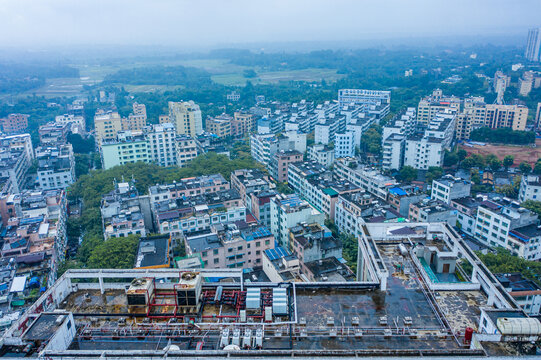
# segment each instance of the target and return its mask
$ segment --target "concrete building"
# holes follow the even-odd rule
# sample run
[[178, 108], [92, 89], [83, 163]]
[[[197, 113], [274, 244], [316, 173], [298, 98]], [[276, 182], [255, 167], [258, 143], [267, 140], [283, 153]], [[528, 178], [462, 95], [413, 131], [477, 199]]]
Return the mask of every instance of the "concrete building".
[[347, 159], [339, 159], [335, 161], [333, 170], [334, 174], [340, 178], [345, 179], [369, 193], [381, 199], [387, 200], [388, 189], [396, 185], [397, 183], [395, 179], [389, 176], [384, 175], [377, 169], [373, 167], [360, 164], [356, 159], [349, 158]]
[[236, 111], [233, 118], [231, 122], [231, 136], [244, 136], [251, 133], [255, 130], [256, 125], [255, 120], [253, 114], [243, 110], [239, 111]]
[[410, 204], [409, 214], [408, 217], [411, 222], [428, 222], [432, 223], [439, 222], [446, 222], [450, 225], [455, 226], [457, 219], [457, 210], [438, 200], [433, 200], [425, 199], [418, 203], [414, 203]]
[[298, 258], [289, 251], [280, 246], [276, 246], [275, 248], [264, 251], [263, 256], [263, 270], [265, 274], [271, 281], [282, 282], [286, 282], [301, 281], [300, 272], [300, 263]]
[[[478, 208], [474, 236], [477, 240], [486, 245], [492, 247], [496, 247], [500, 246], [508, 250], [515, 255], [525, 258], [541, 258], [540, 249], [533, 248], [530, 251], [529, 240], [517, 234], [514, 237], [510, 232], [514, 230], [520, 233], [521, 229], [532, 225], [536, 230], [539, 221], [537, 215], [529, 210], [521, 207], [517, 202], [513, 202], [507, 199], [501, 200], [488, 200], [482, 201]], [[534, 235], [534, 239], [538, 238]]]
[[269, 176], [262, 171], [257, 169], [241, 169], [231, 172], [231, 188], [237, 190], [244, 204], [249, 210], [251, 205], [251, 194], [259, 191], [270, 190], [270, 181]]
[[314, 144], [308, 148], [308, 160], [315, 161], [324, 166], [330, 168], [334, 162], [335, 158], [335, 151], [330, 147], [326, 145], [320, 144]]
[[295, 191], [299, 195], [317, 209], [333, 220], [335, 215], [335, 204], [340, 194], [356, 192], [360, 191], [361, 189], [347, 180], [332, 180], [331, 175], [325, 167], [315, 162], [304, 162], [291, 164], [289, 170], [289, 184]]
[[518, 85], [518, 92], [520, 96], [522, 96], [527, 97], [531, 91], [533, 87], [534, 83], [534, 76], [532, 71], [526, 71], [519, 80]]
[[526, 45], [525, 57], [528, 61], [537, 62], [541, 61], [541, 28], [531, 28], [528, 32], [527, 44]]
[[379, 103], [390, 104], [390, 100], [391, 92], [389, 91], [368, 90], [362, 89], [340, 89], [338, 92], [338, 102], [340, 107], [342, 107], [351, 104], [377, 104]]
[[30, 134], [19, 134], [15, 135], [0, 135], [0, 148], [5, 149], [12, 151], [23, 152], [30, 163], [35, 157], [34, 154], [34, 149], [31, 138]]
[[177, 166], [181, 167], [185, 167], [188, 163], [197, 157], [199, 153], [196, 142], [194, 139], [185, 135], [177, 135], [175, 139], [176, 144], [176, 156]]
[[37, 174], [37, 180], [38, 186], [41, 190], [64, 189], [76, 181], [75, 168], [75, 162], [72, 145], [70, 144], [59, 144], [55, 146], [43, 146], [36, 148], [36, 158], [38, 163]]
[[289, 132], [281, 135], [268, 134], [262, 135], [256, 134], [252, 134], [250, 139], [251, 155], [257, 161], [263, 164], [270, 169], [271, 165], [271, 161], [276, 153], [280, 151], [286, 151], [295, 150], [304, 153], [306, 150], [306, 134], [301, 134], [294, 132]]
[[44, 145], [50, 145], [54, 146], [60, 144], [67, 143], [67, 137], [71, 129], [71, 124], [67, 123], [63, 123], [49, 122], [49, 123], [39, 126], [38, 132], [39, 134], [40, 143]]
[[148, 195], [140, 196], [133, 183], [129, 182], [125, 182], [117, 183], [115, 180], [115, 189], [102, 197], [100, 209], [102, 217], [102, 223], [104, 236], [105, 240], [115, 237], [125, 237], [131, 235], [138, 235], [145, 236], [154, 232], [154, 228], [150, 204], [150, 199]]
[[222, 114], [216, 117], [207, 117], [205, 122], [206, 126], [206, 131], [207, 131], [221, 138], [230, 137], [231, 135], [231, 125], [233, 118], [226, 114]]
[[289, 229], [289, 248], [293, 254], [297, 256], [300, 262], [301, 272], [305, 272], [305, 263], [321, 260], [327, 258], [334, 257], [338, 259], [342, 259], [342, 245], [340, 241], [332, 236], [331, 232], [326, 226], [316, 223], [301, 223]]
[[483, 200], [474, 198], [469, 196], [467, 197], [459, 198], [451, 200], [450, 205], [453, 208], [457, 210], [457, 225], [460, 229], [460, 230], [468, 235], [473, 236], [475, 232], [477, 217], [477, 212], [478, 208]]
[[451, 204], [451, 200], [470, 196], [471, 188], [471, 182], [460, 178], [456, 178], [451, 175], [446, 175], [441, 178], [433, 180], [432, 185], [431, 194], [431, 198], [438, 200], [447, 204]]
[[527, 200], [541, 201], [541, 181], [539, 175], [523, 175], [521, 179], [520, 187], [518, 197], [519, 202], [523, 202]]
[[175, 127], [172, 124], [167, 123], [163, 124], [156, 124], [149, 127], [145, 128], [144, 135], [148, 142], [148, 148], [151, 161], [161, 166], [173, 166], [177, 165], [177, 147]]
[[355, 139], [355, 133], [352, 131], [348, 131], [341, 133], [335, 133], [335, 141], [334, 145], [335, 153], [335, 158], [354, 157], [355, 155], [356, 144]]
[[27, 174], [30, 167], [30, 161], [26, 155], [26, 152], [22, 150], [14, 150], [3, 148], [5, 149], [0, 149], [0, 178], [9, 179], [13, 193], [20, 193], [25, 187]]
[[506, 273], [502, 274], [494, 274], [502, 285], [522, 308], [529, 316], [537, 316], [541, 315], [541, 288], [534, 282], [523, 277], [521, 273]]
[[303, 161], [303, 154], [299, 152], [294, 150], [288, 151], [280, 151], [276, 153], [271, 161], [271, 174], [277, 181], [282, 182], [288, 182], [288, 172], [289, 164]]
[[402, 184], [388, 189], [388, 196], [387, 200], [391, 207], [392, 208], [399, 213], [404, 217], [407, 217], [409, 214], [411, 204], [417, 203], [426, 198], [427, 196], [423, 189], [418, 186], [413, 185], [409, 184]]
[[102, 160], [102, 165], [105, 170], [109, 169], [115, 166], [131, 163], [141, 162], [150, 163], [153, 158], [148, 141], [142, 133], [135, 134], [130, 131], [125, 132], [119, 132], [116, 139], [110, 139], [102, 140], [100, 152]]
[[250, 205], [251, 212], [255, 219], [261, 224], [265, 226], [270, 229], [271, 223], [270, 201], [279, 194], [273, 190], [263, 190], [261, 191], [255, 191], [250, 194], [251, 202], [251, 207]]
[[299, 196], [295, 194], [287, 195], [280, 194], [271, 200], [271, 231], [275, 237], [275, 239], [282, 247], [289, 248], [289, 229], [301, 223], [316, 223], [323, 224], [325, 217], [325, 215], [311, 206], [308, 202], [301, 200]]
[[74, 134], [78, 134], [82, 135], [86, 134], [86, 124], [84, 116], [80, 115], [68, 114], [60, 115], [55, 117], [55, 123], [60, 124], [70, 124], [70, 131]]
[[200, 257], [203, 263], [204, 268], [248, 268], [263, 265], [263, 253], [267, 250], [274, 249], [274, 237], [270, 231], [265, 227], [257, 227], [247, 226], [239, 228], [236, 224], [218, 224], [211, 227], [212, 231], [210, 233], [187, 235], [185, 240], [188, 255]]
[[7, 134], [15, 134], [23, 132], [27, 129], [28, 125], [28, 121], [29, 115], [23, 114], [19, 114], [11, 113], [6, 118], [0, 119], [0, 122], [2, 126], [2, 131]]
[[122, 121], [121, 117], [118, 112], [109, 110], [110, 111], [101, 110], [97, 110], [94, 118], [95, 132], [95, 138], [99, 147], [104, 140], [115, 140], [117, 136], [118, 132], [122, 130]]
[[149, 188], [149, 194], [151, 198], [151, 202], [156, 202], [184, 197], [191, 197], [209, 193], [214, 193], [230, 189], [230, 183], [220, 174], [213, 174], [204, 176], [185, 178], [175, 181], [171, 184], [159, 185], [154, 185]]
[[170, 121], [175, 127], [177, 134], [186, 135], [193, 137], [197, 136], [203, 132], [201, 111], [199, 106], [192, 101], [186, 102], [169, 102], [169, 115]]
[[537, 107], [535, 121], [536, 130], [537, 129], [541, 128], [541, 102], [538, 102]]

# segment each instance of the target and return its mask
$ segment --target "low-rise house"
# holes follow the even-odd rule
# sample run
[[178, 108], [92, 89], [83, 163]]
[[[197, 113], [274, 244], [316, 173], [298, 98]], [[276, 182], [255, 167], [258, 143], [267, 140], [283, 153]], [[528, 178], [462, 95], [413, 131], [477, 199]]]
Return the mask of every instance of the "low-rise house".
[[262, 259], [264, 250], [274, 249], [274, 236], [266, 227], [250, 226], [240, 220], [236, 223], [222, 224], [218, 223], [213, 225], [210, 232], [198, 233], [186, 236], [185, 241], [188, 255], [200, 257], [205, 268], [237, 268], [261, 266], [263, 262]]
[[427, 199], [417, 203], [410, 204], [409, 219], [414, 222], [446, 222], [452, 226], [456, 226], [457, 214], [457, 210], [438, 200], [431, 200]]
[[450, 204], [452, 200], [465, 197], [470, 196], [471, 190], [471, 182], [463, 179], [457, 178], [451, 175], [446, 175], [441, 178], [433, 180], [432, 184], [431, 195], [432, 198], [443, 202], [447, 204]]

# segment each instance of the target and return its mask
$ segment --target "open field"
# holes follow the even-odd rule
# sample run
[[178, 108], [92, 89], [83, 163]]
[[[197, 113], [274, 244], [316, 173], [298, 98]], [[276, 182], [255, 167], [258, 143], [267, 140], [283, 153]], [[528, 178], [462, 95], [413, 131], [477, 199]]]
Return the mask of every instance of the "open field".
[[467, 151], [468, 154], [479, 154], [485, 156], [489, 154], [494, 154], [501, 160], [503, 160], [505, 156], [510, 155], [514, 156], [515, 160], [514, 164], [515, 166], [525, 161], [532, 165], [536, 163], [537, 159], [541, 158], [541, 139], [536, 139], [536, 146], [500, 145], [487, 144], [483, 146], [479, 145], [474, 145], [472, 147], [461, 145], [462, 148]]
[[212, 80], [218, 83], [229, 86], [243, 86], [249, 79], [254, 84], [270, 84], [277, 83], [281, 81], [304, 81], [311, 82], [320, 81], [323, 79], [327, 82], [334, 82], [344, 76], [337, 73], [336, 69], [325, 69], [307, 68], [309, 69], [295, 70], [273, 71], [264, 71], [256, 69], [258, 76], [250, 79], [244, 77], [242, 72], [212, 75]]

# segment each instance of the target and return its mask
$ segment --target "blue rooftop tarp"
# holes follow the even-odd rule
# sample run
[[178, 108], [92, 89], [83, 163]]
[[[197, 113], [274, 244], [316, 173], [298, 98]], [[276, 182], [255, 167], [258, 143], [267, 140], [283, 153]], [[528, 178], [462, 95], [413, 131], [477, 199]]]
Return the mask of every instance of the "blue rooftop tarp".
[[394, 188], [389, 189], [389, 193], [390, 192], [398, 196], [403, 196], [408, 194], [402, 189], [398, 187], [394, 187]]

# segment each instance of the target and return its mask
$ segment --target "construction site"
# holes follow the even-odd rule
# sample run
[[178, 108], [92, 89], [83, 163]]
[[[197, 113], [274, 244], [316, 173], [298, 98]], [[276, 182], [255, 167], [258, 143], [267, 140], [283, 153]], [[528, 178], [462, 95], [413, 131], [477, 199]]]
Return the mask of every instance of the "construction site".
[[[397, 224], [366, 225], [360, 237], [357, 281], [340, 283], [326, 282], [249, 283], [243, 281], [242, 269], [203, 269], [186, 271], [174, 269], [124, 270], [69, 270], [3, 335], [0, 351], [2, 357], [42, 357], [50, 359], [186, 357], [209, 358], [242, 358], [339, 357], [380, 356], [449, 357], [459, 359], [469, 357], [535, 355], [534, 343], [541, 334], [539, 320], [530, 318], [520, 309], [484, 268], [444, 224], [407, 224], [413, 231], [408, 235], [395, 235]], [[445, 282], [451, 277], [436, 277], [440, 267], [454, 272], [453, 257], [468, 256], [473, 267], [472, 275], [460, 281]]]

